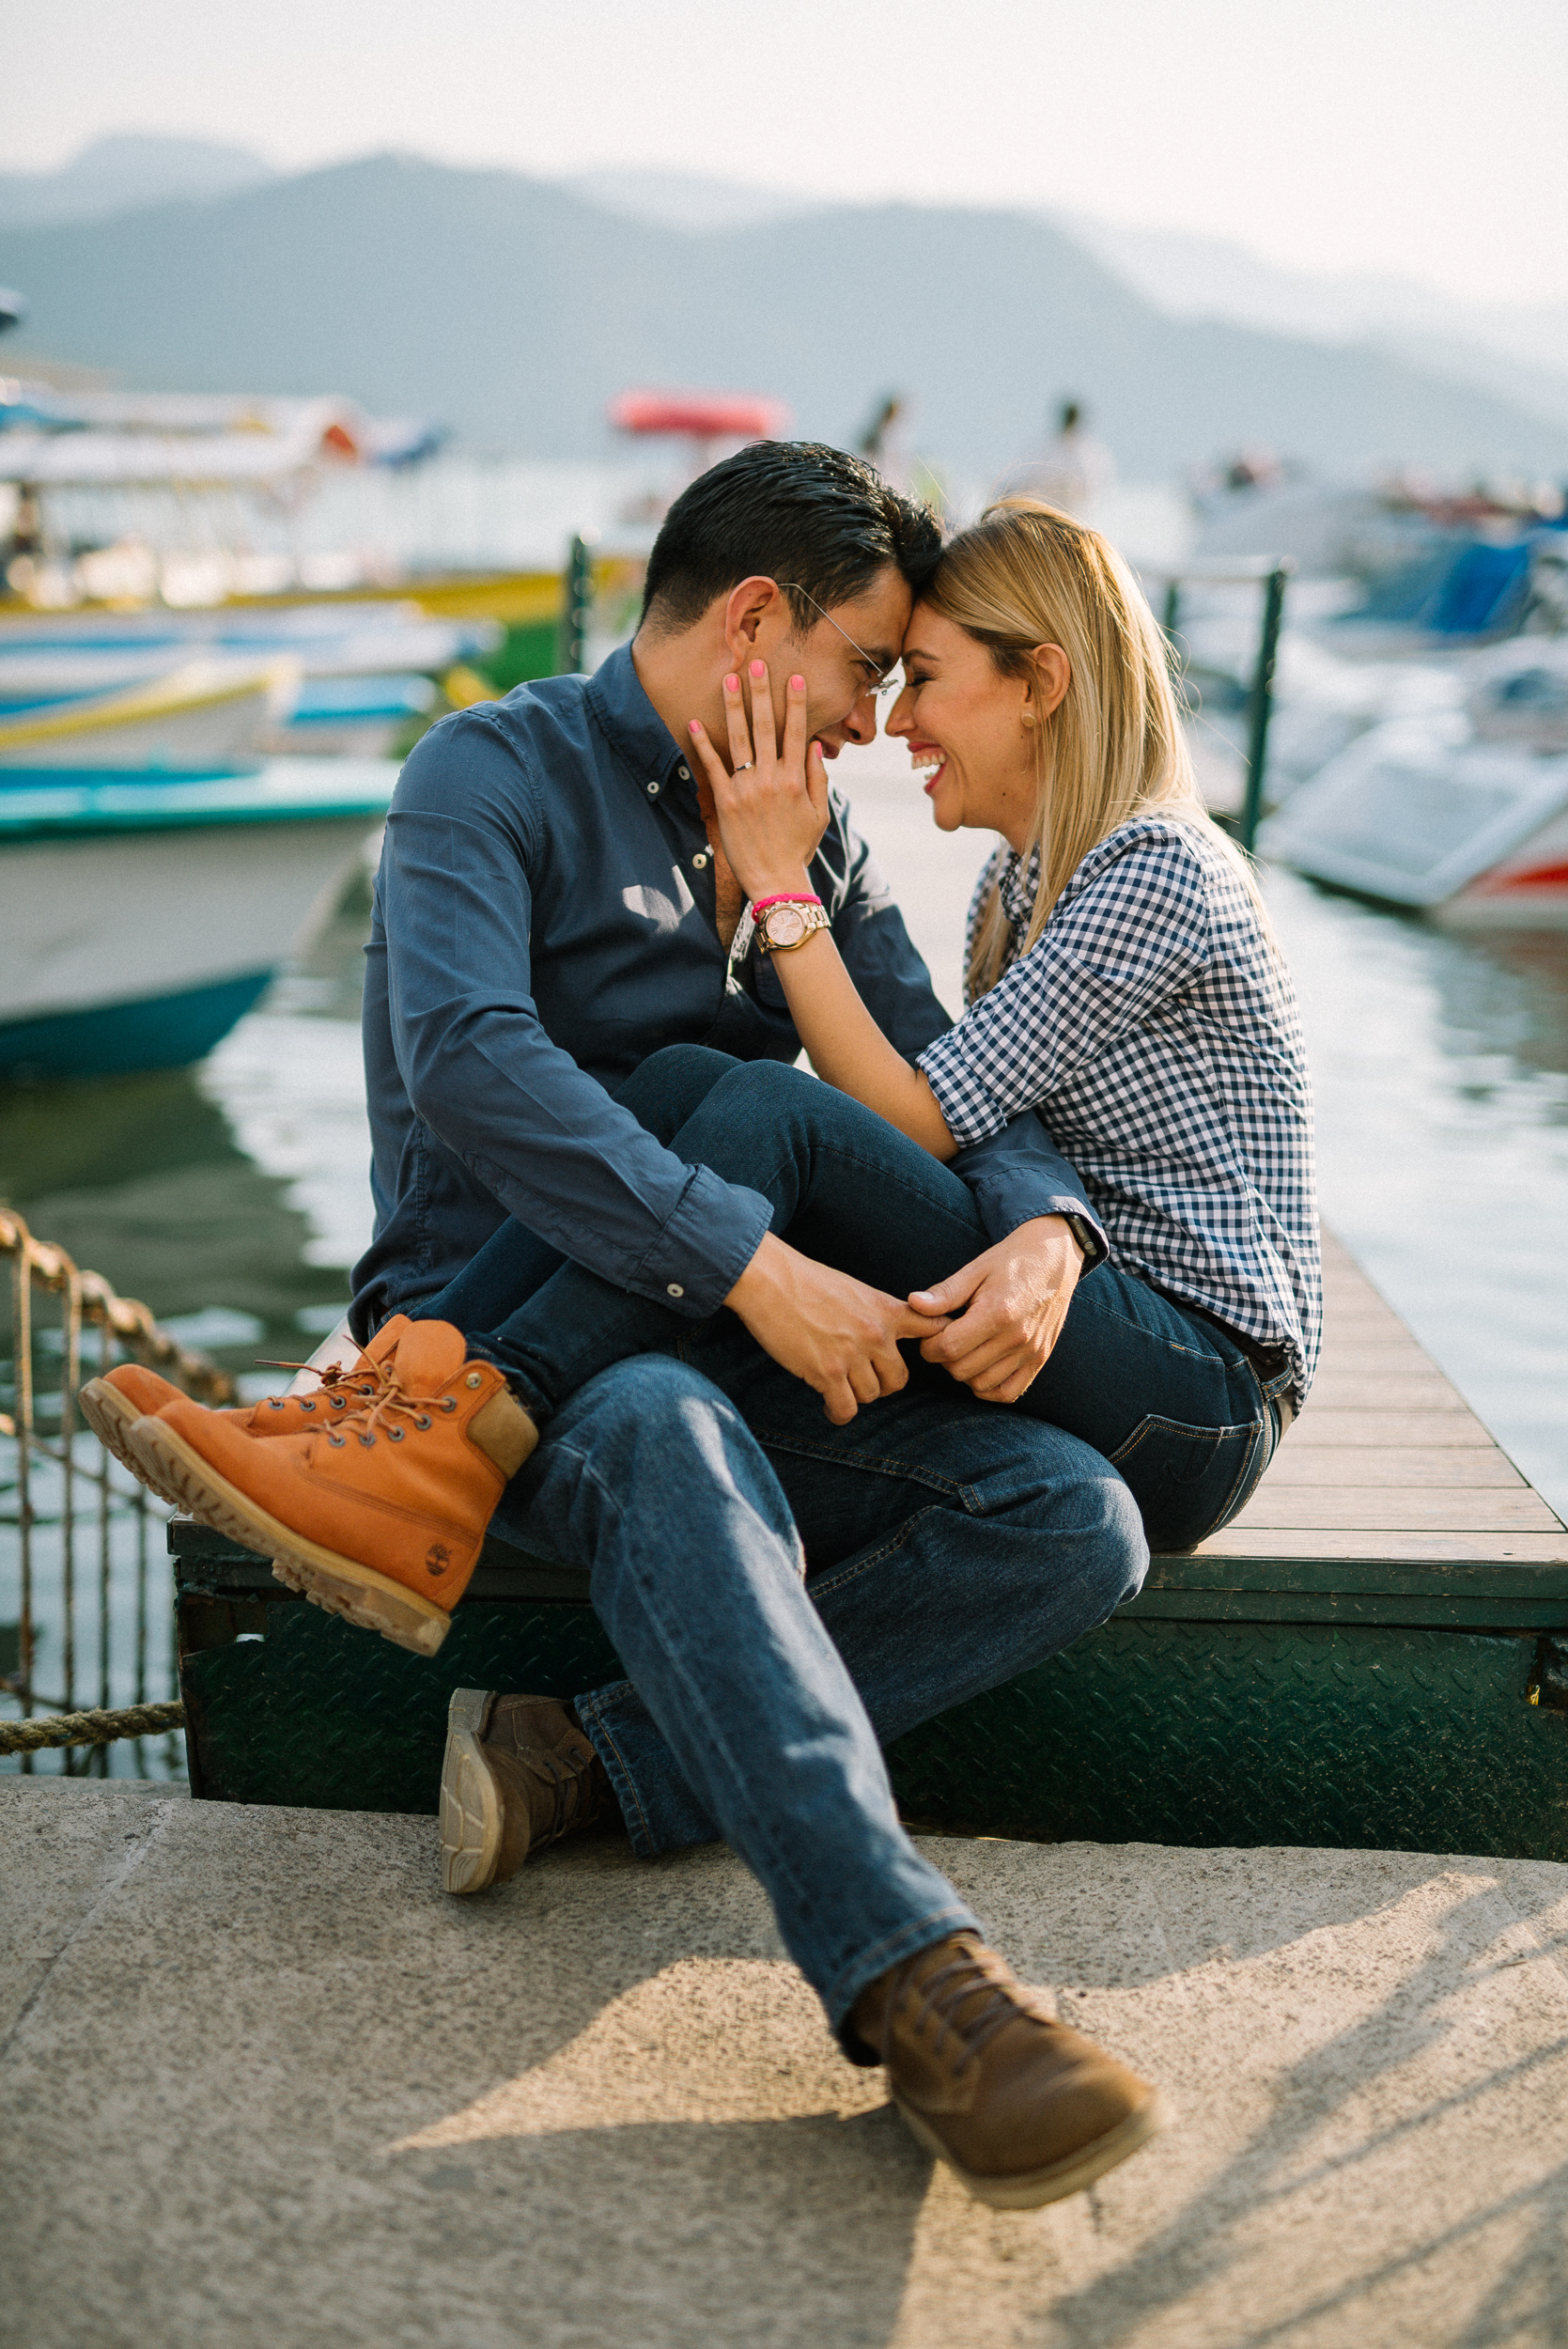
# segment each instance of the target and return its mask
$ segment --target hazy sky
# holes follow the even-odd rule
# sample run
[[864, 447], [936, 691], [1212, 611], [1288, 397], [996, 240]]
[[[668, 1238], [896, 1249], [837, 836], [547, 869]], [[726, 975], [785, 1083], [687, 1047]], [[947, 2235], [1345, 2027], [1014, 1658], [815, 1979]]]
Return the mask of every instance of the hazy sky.
[[[104, 131], [135, 128], [234, 139], [289, 167], [397, 145], [454, 162], [503, 163], [546, 176], [606, 163], [655, 165], [797, 187], [825, 194], [1063, 205], [1139, 223], [1233, 237], [1292, 267], [1400, 272], [1472, 298], [1529, 302], [1568, 298], [1568, 0], [6, 0], [0, 15], [0, 168], [50, 167]], [[916, 329], [922, 321], [918, 283], [907, 289]]]

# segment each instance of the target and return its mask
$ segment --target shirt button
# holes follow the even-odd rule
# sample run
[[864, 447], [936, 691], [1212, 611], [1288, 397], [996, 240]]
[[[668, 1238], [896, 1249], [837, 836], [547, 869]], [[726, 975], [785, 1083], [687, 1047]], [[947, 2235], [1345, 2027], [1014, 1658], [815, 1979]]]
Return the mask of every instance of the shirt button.
[[652, 780], [646, 786], [646, 792], [649, 797], [658, 797], [660, 787], [658, 780]]
[[692, 858], [693, 868], [700, 870], [705, 869], [708, 862], [708, 854], [705, 851], [699, 851]]
[[680, 780], [688, 781], [691, 780], [690, 768], [683, 764], [677, 770]]
[[685, 1294], [684, 1286], [677, 1283], [667, 1283], [667, 1296], [678, 1299], [683, 1298]]

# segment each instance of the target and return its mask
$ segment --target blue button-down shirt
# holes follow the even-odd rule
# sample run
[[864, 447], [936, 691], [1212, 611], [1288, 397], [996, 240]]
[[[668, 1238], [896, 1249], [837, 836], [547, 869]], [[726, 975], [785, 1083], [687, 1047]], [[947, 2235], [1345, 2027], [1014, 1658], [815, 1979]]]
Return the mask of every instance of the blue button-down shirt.
[[[441, 721], [416, 746], [401, 774], [386, 826], [367, 960], [363, 1019], [377, 1236], [355, 1273], [355, 1326], [363, 1329], [452, 1280], [507, 1216], [616, 1284], [698, 1318], [719, 1307], [768, 1228], [761, 1195], [679, 1160], [613, 1100], [609, 1091], [659, 1048], [702, 1042], [741, 1059], [794, 1060], [800, 1047], [776, 972], [754, 948], [732, 964], [718, 938], [713, 861], [691, 770], [642, 688], [629, 647], [620, 649], [592, 677], [559, 677]], [[835, 792], [831, 821], [811, 870], [845, 961], [883, 1033], [910, 1059], [950, 1024], [881, 876]], [[1098, 1230], [1080, 1184], [1032, 1115], [957, 1161], [995, 1240], [1032, 1216], [1068, 1212]]]

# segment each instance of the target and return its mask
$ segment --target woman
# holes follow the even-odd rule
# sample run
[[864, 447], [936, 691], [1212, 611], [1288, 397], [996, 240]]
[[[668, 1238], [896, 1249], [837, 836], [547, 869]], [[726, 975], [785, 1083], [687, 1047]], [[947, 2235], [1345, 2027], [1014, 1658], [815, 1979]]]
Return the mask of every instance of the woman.
[[[727, 761], [694, 723], [691, 740], [711, 783], [725, 846], [822, 1086], [794, 1071], [680, 1047], [644, 1065], [627, 1097], [678, 1154], [765, 1193], [792, 1242], [934, 1313], [927, 1290], [986, 1246], [972, 1197], [943, 1162], [1032, 1106], [1078, 1169], [1110, 1238], [1110, 1260], [1082, 1280], [1042, 1371], [971, 1378], [978, 1393], [1058, 1423], [1105, 1453], [1134, 1490], [1155, 1548], [1190, 1548], [1241, 1508], [1307, 1392], [1317, 1352], [1321, 1296], [1307, 1071], [1291, 989], [1248, 866], [1198, 801], [1160, 632], [1127, 568], [1098, 535], [1035, 499], [1005, 499], [951, 543], [909, 625], [903, 688], [887, 730], [908, 741], [940, 830], [995, 829], [1004, 841], [983, 873], [970, 915], [966, 1016], [909, 1066], [879, 1033], [841, 962], [806, 873], [827, 818], [827, 776], [807, 730], [804, 681], [790, 680], [779, 748], [768, 676], [753, 662], [749, 701], [738, 677], [726, 680]], [[675, 1316], [570, 1268], [554, 1275], [507, 1324], [508, 1361], [527, 1361], [522, 1397], [541, 1419], [598, 1367], [674, 1337]]]

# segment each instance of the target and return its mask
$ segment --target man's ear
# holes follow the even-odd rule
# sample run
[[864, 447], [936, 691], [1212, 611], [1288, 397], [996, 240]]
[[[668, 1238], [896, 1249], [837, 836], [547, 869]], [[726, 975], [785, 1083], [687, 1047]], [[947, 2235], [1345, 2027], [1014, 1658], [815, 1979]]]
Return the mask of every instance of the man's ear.
[[1071, 680], [1071, 663], [1063, 648], [1056, 644], [1045, 644], [1033, 647], [1030, 656], [1033, 673], [1027, 687], [1023, 710], [1024, 723], [1027, 726], [1042, 723], [1063, 703]]
[[722, 624], [725, 645], [736, 666], [755, 656], [758, 636], [763, 621], [770, 612], [776, 612], [783, 599], [777, 583], [766, 575], [755, 575], [741, 582], [732, 590], [723, 606]]

